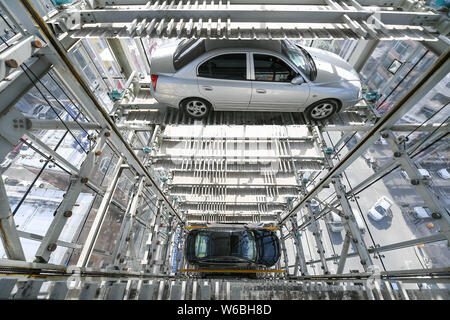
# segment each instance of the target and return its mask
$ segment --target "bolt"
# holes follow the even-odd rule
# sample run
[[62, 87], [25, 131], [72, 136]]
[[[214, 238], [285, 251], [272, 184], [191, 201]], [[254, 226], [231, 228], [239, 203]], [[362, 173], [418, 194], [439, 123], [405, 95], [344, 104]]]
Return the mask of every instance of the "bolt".
[[85, 177], [81, 179], [81, 182], [86, 184], [88, 182], [88, 178], [86, 177]]
[[31, 42], [32, 46], [36, 48], [41, 48], [43, 47], [42, 43], [38, 40], [35, 40]]
[[105, 132], [105, 136], [108, 137], [110, 136], [110, 132]]
[[63, 216], [68, 218], [72, 216], [72, 211], [68, 210], [70, 211], [63, 212], [65, 213], [62, 215], [65, 215]]
[[5, 61], [6, 66], [10, 67], [11, 68], [17, 68], [19, 66], [17, 61], [13, 59], [10, 59]]
[[52, 252], [56, 250], [57, 246], [55, 243], [50, 244], [47, 248], [47, 250]]
[[390, 135], [386, 132], [384, 132], [380, 135], [384, 138], [388, 138], [389, 136]]
[[416, 185], [420, 184], [420, 180], [418, 179], [411, 179], [411, 183], [412, 185]]
[[102, 153], [102, 151], [97, 151], [95, 154], [95, 155], [100, 156]]
[[402, 153], [398, 151], [396, 153], [395, 151], [393, 155], [395, 156], [393, 157], [397, 157], [395, 158], [401, 157]]

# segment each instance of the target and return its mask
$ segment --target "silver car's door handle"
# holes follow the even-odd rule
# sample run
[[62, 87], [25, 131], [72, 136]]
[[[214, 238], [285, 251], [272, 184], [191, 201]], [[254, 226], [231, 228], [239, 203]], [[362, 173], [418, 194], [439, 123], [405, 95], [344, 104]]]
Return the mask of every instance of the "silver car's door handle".
[[256, 89], [257, 94], [258, 93], [262, 93], [262, 94], [266, 93], [266, 90], [264, 89]]
[[203, 86], [203, 89], [207, 91], [211, 91], [214, 89], [210, 86]]

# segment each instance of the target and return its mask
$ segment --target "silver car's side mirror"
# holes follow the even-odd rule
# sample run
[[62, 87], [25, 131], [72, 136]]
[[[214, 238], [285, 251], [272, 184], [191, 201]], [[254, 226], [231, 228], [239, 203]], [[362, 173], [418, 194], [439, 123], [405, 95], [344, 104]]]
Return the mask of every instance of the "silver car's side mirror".
[[302, 76], [298, 76], [296, 77], [291, 80], [291, 84], [297, 85], [301, 84], [305, 82]]

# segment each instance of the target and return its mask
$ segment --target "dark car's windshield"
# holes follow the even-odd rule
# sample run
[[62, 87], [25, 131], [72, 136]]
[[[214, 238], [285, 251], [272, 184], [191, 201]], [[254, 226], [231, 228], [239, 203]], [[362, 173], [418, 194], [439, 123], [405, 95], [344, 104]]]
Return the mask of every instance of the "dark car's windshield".
[[296, 45], [290, 41], [284, 40], [282, 43], [282, 51], [285, 56], [289, 58], [291, 62], [295, 64], [306, 76], [308, 76], [311, 81], [315, 80], [317, 76], [317, 70], [314, 61], [311, 56], [306, 50], [301, 47]]
[[279, 245], [277, 237], [273, 233], [268, 230], [255, 230], [255, 240], [259, 243], [258, 248], [258, 262], [264, 264], [268, 266], [275, 264], [279, 257]]
[[381, 206], [379, 205], [375, 207], [375, 210], [379, 212], [380, 214], [384, 215], [386, 212], [386, 210]]

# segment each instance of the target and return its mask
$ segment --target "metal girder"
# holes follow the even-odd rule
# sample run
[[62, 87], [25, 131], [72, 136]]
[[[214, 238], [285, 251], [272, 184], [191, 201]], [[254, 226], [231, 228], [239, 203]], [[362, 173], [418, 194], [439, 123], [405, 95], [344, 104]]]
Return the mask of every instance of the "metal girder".
[[341, 250], [340, 259], [338, 263], [338, 267], [336, 273], [337, 274], [342, 274], [344, 269], [345, 264], [347, 257], [351, 241], [351, 237], [349, 233], [346, 233], [343, 245]]
[[8, 258], [14, 260], [25, 260], [25, 256], [19, 237], [9, 203], [6, 191], [2, 177], [0, 177], [0, 237], [2, 241], [4, 249]]
[[[367, 271], [369, 266], [373, 265], [370, 255], [366, 246], [360, 230], [356, 222], [355, 217], [347, 198], [345, 192], [345, 187], [340, 180], [340, 178], [334, 178], [332, 182], [341, 205], [343, 213], [343, 224], [346, 231], [351, 236], [351, 240], [355, 243], [356, 248], [361, 260], [360, 261], [365, 271]], [[341, 263], [345, 263], [345, 257], [343, 262]]]
[[[8, 78], [11, 80], [7, 81], [3, 81], [0, 84], [0, 101], [2, 102], [0, 106], [0, 117], [5, 112], [11, 108], [21, 99], [23, 95], [31, 89], [34, 85], [30, 80], [25, 73], [21, 71], [17, 71], [17, 73], [11, 74]], [[52, 63], [48, 60], [46, 56], [42, 56], [28, 63], [28, 69], [40, 79], [51, 69]]]
[[[369, 1], [358, 2], [351, 0], [345, 2], [332, 0], [307, 2], [291, 1], [276, 2], [272, 1], [227, 1], [226, 5], [220, 1], [200, 4], [196, 1], [172, 3], [147, 2], [143, 4], [135, 3], [126, 6], [121, 2], [100, 0], [91, 2], [91, 8], [83, 9], [76, 5], [67, 7], [49, 23], [57, 25], [66, 25], [65, 30], [70, 30], [70, 36], [75, 38], [86, 37], [122, 38], [149, 36], [153, 38], [166, 37], [188, 38], [193, 37], [209, 38], [248, 39], [282, 39], [286, 38], [303, 39], [400, 39], [408, 38], [423, 41], [436, 40], [439, 35], [437, 31], [422, 26], [433, 26], [444, 35], [448, 33], [449, 24], [444, 17], [417, 3], [402, 10], [392, 10], [391, 6], [402, 6], [404, 1], [397, 5], [393, 2]], [[95, 27], [89, 26], [96, 23]]]
[[[212, 3], [222, 4], [223, 8], [229, 4], [249, 5], [253, 4], [268, 5], [324, 5], [324, 0], [230, 0], [224, 1], [216, 0], [212, 0]], [[88, 1], [92, 8], [116, 7], [123, 6], [144, 6], [148, 7], [160, 4], [158, 0], [88, 0]], [[362, 6], [391, 7], [400, 7], [406, 2], [403, 0], [392, 0], [388, 1], [382, 0], [358, 0], [358, 3]], [[166, 2], [167, 7], [178, 5], [180, 3], [175, 4], [172, 2], [171, 4]], [[203, 3], [197, 3], [197, 6], [203, 5]], [[163, 6], [162, 2], [160, 6]]]
[[[217, 5], [191, 9], [188, 4], [177, 8], [139, 8], [131, 6], [119, 9], [70, 10], [72, 16], [79, 15], [81, 24], [92, 23], [132, 23], [135, 18], [150, 20], [155, 19], [183, 19], [187, 21], [192, 18], [196, 20], [201, 19], [205, 20], [222, 18], [225, 22], [228, 17], [234, 22], [279, 23], [345, 23], [349, 21], [343, 17], [355, 20], [366, 20], [375, 14], [369, 10], [355, 10], [337, 9], [330, 6], [312, 6], [292, 5], [280, 7], [275, 5], [256, 5], [238, 6], [230, 4], [226, 8], [222, 8]], [[441, 16], [431, 11], [419, 12], [411, 12], [386, 10], [376, 12], [376, 18], [382, 23], [388, 25], [418, 25], [422, 22], [426, 25], [433, 25]]]
[[[32, 56], [36, 55], [45, 44], [42, 40], [35, 36], [31, 35], [31, 36], [26, 37], [19, 40], [15, 43], [11, 45], [5, 50], [0, 53], [0, 81], [4, 79], [12, 72], [21, 66], [23, 63], [28, 61]], [[14, 61], [13, 65], [11, 61]]]
[[[377, 247], [368, 249], [368, 253], [371, 254], [379, 253], [406, 248], [418, 245], [432, 243], [446, 240], [449, 235], [448, 233], [446, 234], [434, 234], [430, 236], [399, 242], [392, 244]], [[355, 252], [346, 254], [347, 258], [358, 256], [358, 252]], [[340, 257], [332, 256], [334, 257], [327, 257], [325, 261], [333, 261]], [[319, 262], [322, 260], [313, 260], [306, 263], [309, 264], [314, 264]]]
[[[319, 226], [319, 224], [316, 220], [313, 212], [310, 205], [310, 202], [307, 202], [305, 205], [307, 212], [311, 222], [313, 236], [314, 236], [317, 249], [317, 253], [320, 255], [321, 267], [324, 273], [324, 274], [328, 274], [329, 272], [327, 264], [325, 258], [325, 251], [322, 240], [322, 232]], [[302, 192], [304, 196], [307, 193], [306, 188], [306, 182], [302, 181]]]
[[303, 275], [308, 275], [308, 272], [306, 263], [306, 259], [304, 253], [303, 246], [301, 241], [301, 237], [298, 232], [298, 230], [297, 217], [293, 216], [291, 216], [290, 220], [292, 225], [292, 229], [291, 233], [296, 247], [296, 258], [294, 270], [294, 276], [297, 276], [298, 272], [298, 267], [300, 267], [300, 273], [303, 277]]
[[337, 176], [341, 173], [352, 163], [379, 137], [379, 133], [391, 127], [411, 108], [426, 94], [450, 72], [450, 49], [447, 52], [438, 58], [438, 59], [424, 76], [416, 82], [415, 86], [408, 92], [404, 96], [401, 100], [390, 109], [388, 113], [375, 124], [368, 133], [361, 138], [360, 142], [347, 153], [325, 176], [321, 181], [317, 183], [293, 209], [282, 217], [281, 224], [285, 223], [288, 218], [306, 204], [306, 202], [315, 196], [324, 186], [329, 184], [333, 178]]

